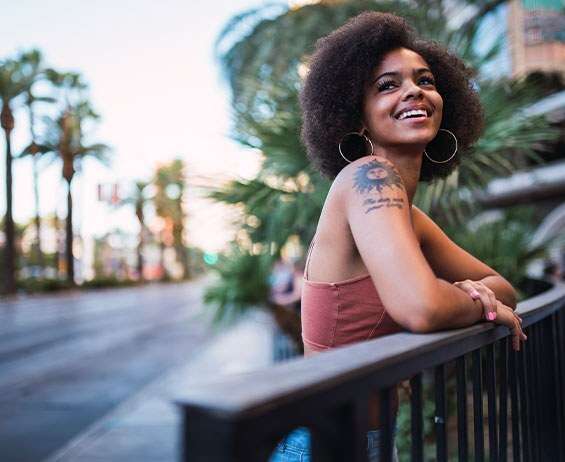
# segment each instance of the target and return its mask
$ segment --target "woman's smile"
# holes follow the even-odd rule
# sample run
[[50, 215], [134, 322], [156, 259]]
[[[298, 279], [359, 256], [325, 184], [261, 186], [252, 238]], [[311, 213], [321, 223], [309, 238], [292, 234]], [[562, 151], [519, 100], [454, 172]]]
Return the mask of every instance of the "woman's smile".
[[408, 123], [414, 125], [418, 126], [430, 121], [431, 120], [431, 116], [424, 116], [407, 117], [403, 119], [396, 119], [397, 122], [404, 124]]

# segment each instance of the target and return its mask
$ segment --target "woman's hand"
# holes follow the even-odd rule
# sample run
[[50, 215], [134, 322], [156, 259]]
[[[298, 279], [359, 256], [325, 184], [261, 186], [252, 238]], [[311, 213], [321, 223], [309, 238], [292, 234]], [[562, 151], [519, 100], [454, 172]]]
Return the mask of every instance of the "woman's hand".
[[474, 300], [479, 300], [482, 304], [484, 312], [484, 318], [490, 321], [494, 321], [497, 316], [497, 311], [498, 305], [495, 293], [481, 281], [474, 281], [467, 279], [467, 280], [455, 282], [453, 285], [468, 293]]
[[522, 319], [509, 307], [497, 300], [497, 312], [498, 314], [494, 322], [497, 324], [504, 325], [510, 329], [512, 333], [512, 346], [515, 351], [520, 351], [520, 341], [526, 341], [527, 337], [522, 330]]

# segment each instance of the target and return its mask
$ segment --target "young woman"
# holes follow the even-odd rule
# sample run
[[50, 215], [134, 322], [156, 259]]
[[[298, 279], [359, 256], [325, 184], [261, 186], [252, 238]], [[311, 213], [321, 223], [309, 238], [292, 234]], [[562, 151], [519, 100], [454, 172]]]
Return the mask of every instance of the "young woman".
[[[387, 13], [367, 12], [352, 19], [339, 29], [318, 41], [301, 94], [303, 117], [302, 135], [310, 159], [320, 172], [333, 180], [308, 254], [302, 294], [302, 335], [306, 356], [332, 348], [405, 330], [422, 333], [468, 326], [485, 319], [512, 329], [513, 348], [517, 350], [526, 338], [521, 329], [521, 320], [514, 312], [516, 301], [515, 289], [500, 274], [456, 245], [427, 215], [412, 204], [419, 182], [447, 176], [455, 167], [466, 150], [481, 134], [483, 119], [479, 98], [471, 82], [472, 73], [461, 60], [437, 43], [419, 39], [403, 18]], [[310, 460], [310, 433], [306, 427], [299, 427], [278, 443], [271, 461]], [[370, 461], [379, 461], [381, 440], [377, 393], [371, 400], [367, 447]], [[396, 414], [398, 403], [397, 395], [392, 403]]]

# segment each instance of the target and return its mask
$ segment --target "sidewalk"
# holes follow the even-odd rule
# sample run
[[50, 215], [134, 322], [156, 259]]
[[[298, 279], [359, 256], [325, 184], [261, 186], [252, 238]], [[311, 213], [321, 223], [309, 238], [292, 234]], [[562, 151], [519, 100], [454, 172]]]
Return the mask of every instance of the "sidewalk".
[[210, 344], [204, 345], [201, 352], [188, 363], [147, 386], [48, 458], [47, 462], [77, 461], [84, 462], [118, 461], [123, 462], [171, 462], [180, 460], [180, 414], [173, 402], [186, 388], [211, 376], [234, 374], [264, 368], [273, 364], [273, 338], [275, 331], [275, 322], [267, 312], [253, 310], [226, 332], [220, 333]]

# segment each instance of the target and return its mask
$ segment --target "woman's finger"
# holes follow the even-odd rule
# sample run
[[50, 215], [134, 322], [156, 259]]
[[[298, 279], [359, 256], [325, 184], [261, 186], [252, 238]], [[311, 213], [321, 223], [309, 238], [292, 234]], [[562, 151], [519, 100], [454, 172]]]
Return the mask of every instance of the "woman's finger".
[[493, 313], [491, 314], [492, 320], [496, 319], [497, 307], [497, 300], [495, 295], [493, 291], [482, 283], [477, 281], [476, 285], [480, 292], [484, 293], [485, 296], [488, 300], [487, 305], [487, 309], [489, 313]]
[[523, 341], [525, 342], [527, 340], [527, 336], [526, 335], [521, 328], [521, 326], [517, 325], [516, 326], [514, 329], [515, 333], [515, 337], [516, 337], [518, 342]]
[[518, 335], [516, 335], [516, 333], [515, 329], [512, 329], [512, 344], [513, 348], [515, 351], [519, 351], [520, 344], [520, 340]]
[[497, 305], [498, 305], [496, 297], [493, 291], [489, 289], [488, 288], [490, 303], [491, 311], [494, 315], [495, 319], [496, 318], [497, 312]]
[[494, 321], [496, 318], [493, 311], [490, 298], [488, 294], [484, 290], [480, 290], [475, 289], [475, 292], [472, 292], [471, 295], [472, 297], [478, 294], [481, 301], [483, 305], [485, 316], [489, 321]]
[[513, 344], [514, 350], [519, 351], [520, 351], [520, 341], [518, 337], [514, 336], [513, 339]]

